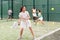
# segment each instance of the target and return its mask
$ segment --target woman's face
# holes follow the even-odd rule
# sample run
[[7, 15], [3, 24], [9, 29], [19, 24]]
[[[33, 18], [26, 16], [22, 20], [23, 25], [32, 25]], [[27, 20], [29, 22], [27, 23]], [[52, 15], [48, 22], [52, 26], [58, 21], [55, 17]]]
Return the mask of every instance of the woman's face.
[[26, 7], [23, 7], [22, 11], [25, 12], [26, 11]]

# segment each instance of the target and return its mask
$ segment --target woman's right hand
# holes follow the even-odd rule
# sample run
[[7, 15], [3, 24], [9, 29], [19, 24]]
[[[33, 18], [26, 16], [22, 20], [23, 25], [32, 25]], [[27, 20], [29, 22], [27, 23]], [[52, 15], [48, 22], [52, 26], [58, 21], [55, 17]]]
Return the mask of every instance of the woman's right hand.
[[18, 20], [18, 25], [20, 25], [20, 17]]

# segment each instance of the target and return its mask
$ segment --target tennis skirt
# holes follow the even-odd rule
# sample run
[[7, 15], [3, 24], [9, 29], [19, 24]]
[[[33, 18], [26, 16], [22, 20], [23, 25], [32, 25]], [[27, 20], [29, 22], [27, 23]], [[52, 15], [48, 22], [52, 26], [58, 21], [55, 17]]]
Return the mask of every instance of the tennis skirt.
[[30, 20], [25, 21], [27, 22], [22, 21], [21, 20], [20, 25], [22, 28], [31, 27], [31, 23]]

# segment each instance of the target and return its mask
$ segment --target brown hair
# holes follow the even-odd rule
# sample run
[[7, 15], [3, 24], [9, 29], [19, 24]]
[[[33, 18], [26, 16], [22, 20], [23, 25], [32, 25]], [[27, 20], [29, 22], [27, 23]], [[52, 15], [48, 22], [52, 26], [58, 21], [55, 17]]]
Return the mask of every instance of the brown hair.
[[22, 6], [20, 9], [20, 12], [22, 12], [23, 7], [24, 7], [26, 6]]
[[38, 11], [41, 12], [41, 10]]

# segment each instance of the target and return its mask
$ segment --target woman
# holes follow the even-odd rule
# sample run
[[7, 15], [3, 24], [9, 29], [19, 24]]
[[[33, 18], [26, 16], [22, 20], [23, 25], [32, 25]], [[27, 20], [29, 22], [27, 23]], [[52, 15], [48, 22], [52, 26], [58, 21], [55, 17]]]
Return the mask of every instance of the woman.
[[41, 13], [41, 10], [38, 10], [38, 15], [39, 19], [38, 20], [43, 24], [44, 24], [43, 17]]
[[21, 29], [20, 34], [20, 38], [17, 40], [20, 40], [22, 37], [23, 32], [24, 28], [28, 27], [30, 30], [32, 34], [32, 35], [34, 39], [34, 34], [31, 26], [30, 19], [29, 21], [30, 17], [28, 11], [26, 11], [26, 7], [24, 6], [22, 7], [21, 8], [19, 15], [19, 19], [18, 24], [20, 22]]
[[33, 18], [33, 22], [34, 20], [35, 24], [37, 24], [37, 21], [38, 17], [36, 13], [36, 9], [34, 7], [32, 10]]

